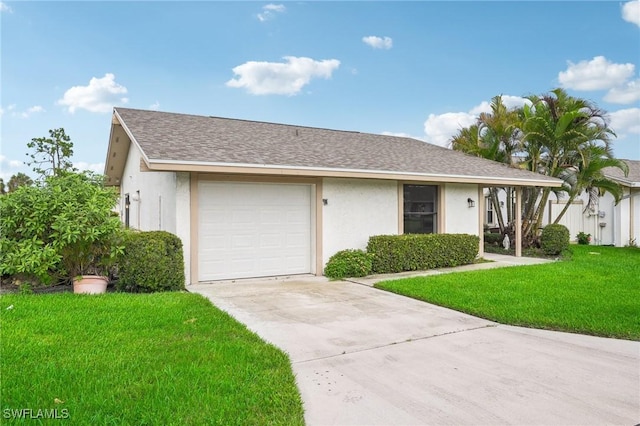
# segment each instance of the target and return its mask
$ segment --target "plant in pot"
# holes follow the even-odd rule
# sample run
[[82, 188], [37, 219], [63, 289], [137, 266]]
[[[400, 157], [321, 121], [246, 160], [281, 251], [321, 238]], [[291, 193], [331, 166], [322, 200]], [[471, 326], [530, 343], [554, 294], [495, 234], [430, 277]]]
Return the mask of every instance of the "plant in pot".
[[105, 292], [108, 282], [109, 271], [114, 265], [118, 255], [124, 251], [121, 245], [122, 224], [113, 210], [118, 195], [112, 189], [103, 187], [101, 177], [89, 174], [71, 173], [50, 181], [50, 185], [54, 191], [59, 191], [59, 199], [64, 199], [52, 225], [61, 258], [62, 271], [74, 282], [74, 293], [92, 293]]

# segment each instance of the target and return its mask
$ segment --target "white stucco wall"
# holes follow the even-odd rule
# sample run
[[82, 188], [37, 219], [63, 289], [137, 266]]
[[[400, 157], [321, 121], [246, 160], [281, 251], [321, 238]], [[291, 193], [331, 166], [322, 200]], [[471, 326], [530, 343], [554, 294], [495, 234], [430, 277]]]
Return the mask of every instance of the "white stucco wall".
[[330, 256], [343, 249], [365, 249], [370, 236], [384, 234], [398, 234], [398, 190], [396, 181], [366, 180], [326, 178], [323, 181], [322, 198], [327, 200], [327, 205], [322, 205], [323, 225], [323, 265], [327, 262]]
[[191, 275], [190, 261], [191, 255], [191, 226], [190, 222], [191, 218], [190, 185], [190, 173], [186, 172], [177, 172], [176, 177], [175, 212], [175, 234], [182, 240], [185, 263], [185, 271], [186, 283], [189, 284]]
[[164, 230], [176, 234], [176, 172], [140, 172], [140, 165], [141, 156], [137, 147], [133, 143], [130, 148], [121, 183], [121, 217], [124, 223], [125, 205], [125, 194], [129, 193], [131, 201], [130, 205], [129, 222], [130, 227], [144, 231], [157, 230]]
[[[480, 205], [478, 198], [478, 186], [467, 184], [445, 184], [442, 191], [442, 195], [444, 198], [444, 212], [445, 218], [444, 229], [439, 231], [439, 233], [459, 234], [461, 233], [475, 235], [479, 235], [479, 214], [478, 210]], [[473, 208], [468, 207], [468, 198], [474, 199], [475, 205]]]

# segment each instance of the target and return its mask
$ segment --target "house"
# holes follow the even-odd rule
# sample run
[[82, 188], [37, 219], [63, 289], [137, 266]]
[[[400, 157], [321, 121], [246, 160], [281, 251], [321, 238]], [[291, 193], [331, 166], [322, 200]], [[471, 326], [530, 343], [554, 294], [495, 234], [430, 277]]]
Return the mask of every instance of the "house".
[[465, 233], [483, 236], [483, 187], [494, 185], [557, 187], [561, 181], [408, 138], [242, 120], [120, 108], [114, 108], [105, 171], [109, 185], [118, 186], [121, 196], [120, 216], [127, 225], [142, 230], [168, 230], [183, 240], [187, 283], [241, 278], [298, 274], [321, 274], [328, 258], [341, 249], [365, 248], [369, 237], [376, 234], [429, 233]]
[[[585, 191], [578, 197], [573, 202], [559, 222], [569, 229], [572, 241], [576, 241], [578, 232], [590, 234], [592, 238], [592, 244], [622, 246], [640, 243], [640, 161], [634, 160], [622, 160], [629, 166], [629, 174], [625, 177], [623, 172], [617, 168], [607, 168], [604, 172], [606, 177], [619, 183], [623, 190], [623, 197], [617, 205], [611, 193], [605, 193], [600, 197], [594, 210], [587, 209], [588, 195]], [[548, 202], [543, 219], [543, 225], [552, 223], [563, 209], [566, 204], [566, 198], [556, 198], [552, 196]], [[485, 208], [485, 223], [491, 228], [497, 226], [496, 219], [492, 206], [486, 201]], [[506, 217], [505, 202], [506, 192], [500, 191], [499, 196], [502, 212]], [[485, 190], [485, 197], [489, 196]]]

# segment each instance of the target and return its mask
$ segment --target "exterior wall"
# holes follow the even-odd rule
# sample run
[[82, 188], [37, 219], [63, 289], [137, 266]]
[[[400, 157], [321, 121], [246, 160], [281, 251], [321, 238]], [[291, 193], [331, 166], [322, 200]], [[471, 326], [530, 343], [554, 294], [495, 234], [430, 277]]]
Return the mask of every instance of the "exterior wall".
[[131, 144], [121, 183], [121, 216], [123, 223], [125, 219], [125, 194], [130, 194], [129, 221], [130, 227], [144, 231], [157, 230], [164, 230], [176, 234], [176, 172], [140, 172], [140, 165], [141, 155], [135, 144]]
[[[469, 184], [445, 184], [443, 188], [442, 195], [444, 199], [441, 204], [444, 210], [444, 228], [438, 232], [443, 233], [461, 233], [474, 235], [478, 235], [479, 231], [479, 215], [478, 210], [481, 204], [478, 199], [478, 186]], [[470, 197], [475, 203], [475, 207], [468, 207], [468, 200]]]
[[398, 185], [396, 181], [369, 180], [327, 178], [323, 180], [322, 199], [327, 200], [327, 204], [323, 206], [322, 216], [323, 254], [323, 266], [332, 255], [343, 249], [365, 249], [370, 236], [384, 234], [397, 234], [399, 221], [398, 214]]
[[120, 217], [124, 224], [125, 218], [125, 194], [130, 194], [129, 219], [129, 227], [143, 231], [162, 230], [170, 232], [181, 238], [183, 245], [186, 283], [190, 283], [190, 174], [183, 172], [144, 172], [140, 171], [141, 154], [133, 143], [129, 150], [120, 188]]
[[614, 220], [613, 235], [614, 245], [619, 246], [623, 246], [633, 244], [640, 245], [640, 189], [636, 188], [625, 188], [625, 193], [624, 197], [618, 205], [614, 207]]

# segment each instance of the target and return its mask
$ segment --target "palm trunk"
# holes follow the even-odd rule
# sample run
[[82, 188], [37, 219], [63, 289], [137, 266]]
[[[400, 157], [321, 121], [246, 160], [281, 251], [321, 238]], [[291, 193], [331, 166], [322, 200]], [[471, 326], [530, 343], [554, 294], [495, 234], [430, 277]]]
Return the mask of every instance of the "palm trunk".
[[574, 200], [576, 196], [576, 194], [572, 194], [562, 210], [556, 218], [553, 223], [556, 224], [558, 224], [561, 219], [567, 211], [571, 204]]

